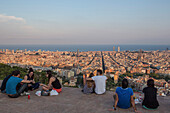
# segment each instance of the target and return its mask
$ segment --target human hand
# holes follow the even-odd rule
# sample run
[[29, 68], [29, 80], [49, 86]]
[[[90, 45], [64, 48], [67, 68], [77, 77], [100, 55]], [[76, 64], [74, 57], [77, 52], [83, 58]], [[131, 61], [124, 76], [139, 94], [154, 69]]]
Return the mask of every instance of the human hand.
[[32, 83], [35, 84], [35, 81], [33, 79]]
[[40, 86], [44, 86], [44, 84], [40, 83]]
[[107, 109], [110, 111], [115, 111], [116, 109], [114, 106], [113, 109]]
[[33, 83], [33, 80], [30, 80], [30, 83]]

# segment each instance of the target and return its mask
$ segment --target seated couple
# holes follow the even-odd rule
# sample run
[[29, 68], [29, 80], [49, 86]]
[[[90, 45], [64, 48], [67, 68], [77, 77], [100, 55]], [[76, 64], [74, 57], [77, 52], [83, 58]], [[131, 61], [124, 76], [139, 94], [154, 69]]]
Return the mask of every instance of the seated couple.
[[18, 70], [12, 72], [12, 74], [7, 76], [3, 81], [1, 87], [1, 92], [4, 93], [8, 94], [8, 96], [12, 98], [16, 98], [22, 95], [27, 95], [30, 93], [27, 93], [29, 89], [32, 90], [38, 89], [40, 85], [44, 87], [43, 88], [44, 91], [51, 90], [52, 88], [58, 90], [56, 91], [61, 92], [61, 86], [57, 78], [51, 76], [53, 75], [51, 73], [49, 77], [47, 76], [50, 74], [47, 74], [52, 72], [49, 69], [47, 72], [46, 78], [47, 77], [49, 78], [49, 82], [48, 86], [47, 86], [43, 84], [38, 83], [40, 82], [36, 83], [34, 81], [34, 76], [32, 68], [30, 69], [29, 70], [29, 74], [24, 77], [24, 80], [18, 77], [20, 77], [20, 71]]
[[[28, 73], [29, 74], [25, 75], [24, 80], [27, 81], [26, 83], [27, 83], [27, 86], [25, 90], [27, 92], [29, 90], [34, 90], [39, 88], [39, 82], [35, 83], [34, 78], [34, 73], [32, 68], [30, 68]], [[13, 77], [16, 76], [14, 77], [18, 76], [19, 79], [20, 75], [20, 71], [16, 70], [17, 71], [13, 71], [12, 74], [7, 76], [3, 81], [1, 87], [1, 91], [2, 93], [6, 93], [6, 85], [8, 81], [8, 80], [13, 81], [14, 78], [14, 80], [17, 79]], [[19, 82], [16, 87], [18, 87], [15, 89], [19, 89], [22, 84], [26, 82], [23, 81], [21, 83]], [[15, 84], [16, 83], [11, 83], [11, 85]], [[28, 83], [29, 80], [30, 81], [32, 82], [30, 83]], [[12, 77], [12, 80], [9, 79]]]
[[106, 90], [106, 83], [107, 77], [103, 75], [102, 70], [98, 69], [97, 72], [97, 76], [93, 76], [95, 75], [92, 73], [90, 74], [89, 78], [85, 78], [85, 82], [86, 80], [84, 87], [82, 91], [84, 92], [82, 93], [89, 94], [90, 94], [94, 92], [97, 94], [104, 94]]
[[[133, 107], [135, 112], [138, 112], [135, 106], [135, 104], [133, 96], [133, 90], [130, 88], [128, 88], [128, 81], [127, 79], [123, 79], [122, 83], [122, 87], [117, 87], [116, 91], [116, 95], [114, 96], [115, 102], [113, 109], [116, 110], [117, 105], [120, 108], [127, 109], [131, 107], [131, 106]], [[142, 104], [145, 109], [156, 109], [159, 105], [158, 101], [157, 100], [156, 94], [157, 90], [154, 86], [154, 81], [151, 79], [147, 81], [147, 83], [148, 87], [144, 88], [143, 91], [144, 95], [144, 99]]]

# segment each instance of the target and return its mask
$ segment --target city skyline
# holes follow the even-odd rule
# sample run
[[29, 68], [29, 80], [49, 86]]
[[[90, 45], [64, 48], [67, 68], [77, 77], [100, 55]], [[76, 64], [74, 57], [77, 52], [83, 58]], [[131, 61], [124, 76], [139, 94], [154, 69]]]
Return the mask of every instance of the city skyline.
[[16, 45], [35, 44], [39, 45], [44, 44], [68, 44], [72, 45], [77, 44], [111, 44], [115, 45], [124, 44], [134, 44], [139, 45], [143, 44], [162, 45], [170, 45], [170, 20], [170, 1], [166, 0], [162, 1], [160, 0], [156, 0], [130, 1], [131, 0], [123, 1], [103, 1], [99, 0], [89, 1], [81, 1], [76, 0], [70, 1], [67, 0], [63, 1], [44, 1], [40, 0], [34, 1], [19, 0], [11, 1], [7, 0], [5, 1], [1, 1], [0, 8], [0, 45]]

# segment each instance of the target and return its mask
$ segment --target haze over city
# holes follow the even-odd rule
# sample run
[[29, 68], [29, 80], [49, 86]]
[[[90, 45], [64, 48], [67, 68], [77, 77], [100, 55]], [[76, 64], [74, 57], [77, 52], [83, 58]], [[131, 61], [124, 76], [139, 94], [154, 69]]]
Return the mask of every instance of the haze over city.
[[106, 0], [108, 1], [100, 0], [88, 0], [84, 1], [76, 0], [52, 0], [48, 1], [42, 0], [17, 0], [13, 1], [7, 0], [1, 0], [0, 5], [0, 45], [10, 45], [39, 44], [37, 45], [44, 44], [105, 44], [135, 44], [168, 45], [170, 44], [170, 6], [170, 1], [166, 0], [144, 0], [140, 1], [130, 0], [122, 1], [124, 0]]

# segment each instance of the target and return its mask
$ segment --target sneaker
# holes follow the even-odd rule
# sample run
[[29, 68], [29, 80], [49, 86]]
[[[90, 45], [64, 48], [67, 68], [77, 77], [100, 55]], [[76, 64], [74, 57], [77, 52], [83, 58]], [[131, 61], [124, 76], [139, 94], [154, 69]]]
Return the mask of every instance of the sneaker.
[[21, 92], [21, 96], [27, 96], [31, 94], [27, 92], [26, 92], [22, 93]]

